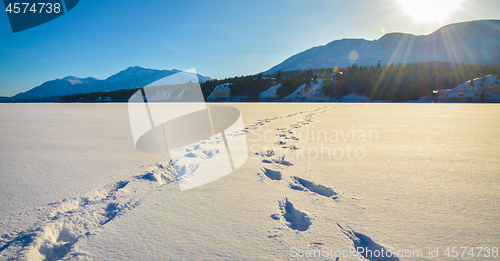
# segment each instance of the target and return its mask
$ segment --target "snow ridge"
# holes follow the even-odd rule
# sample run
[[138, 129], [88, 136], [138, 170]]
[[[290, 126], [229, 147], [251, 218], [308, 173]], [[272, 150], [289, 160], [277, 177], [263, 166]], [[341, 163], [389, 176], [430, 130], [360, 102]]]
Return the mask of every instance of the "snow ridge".
[[64, 257], [89, 256], [92, 254], [73, 249], [73, 245], [82, 238], [98, 233], [100, 228], [117, 217], [130, 211], [140, 204], [143, 197], [147, 195], [150, 190], [171, 182], [175, 181], [175, 173], [170, 165], [162, 163], [143, 168], [143, 174], [131, 179], [117, 182], [87, 193], [77, 198], [65, 199], [61, 201], [50, 203], [51, 209], [44, 219], [40, 220], [30, 228], [20, 231], [15, 231], [2, 235], [0, 241], [0, 259], [39, 260], [59, 260]]
[[[115, 182], [75, 198], [67, 199], [51, 203], [46, 216], [27, 229], [22, 229], [1, 235], [0, 240], [0, 260], [60, 260], [91, 259], [96, 258], [90, 253], [79, 249], [77, 242], [85, 243], [88, 238], [97, 234], [109, 223], [135, 209], [152, 192], [164, 188], [174, 190], [174, 186], [166, 187], [182, 181], [183, 174], [188, 176], [192, 160], [216, 157], [219, 152], [208, 144], [197, 145], [187, 149], [183, 159], [189, 159], [178, 169], [174, 170], [173, 164], [177, 159], [140, 168], [140, 173], [128, 179]], [[293, 168], [294, 164], [285, 160], [285, 155], [278, 155], [277, 151], [281, 150], [280, 146], [286, 150], [298, 149], [299, 140], [292, 130], [301, 128], [313, 122], [315, 115], [329, 112], [324, 107], [309, 111], [303, 111], [259, 120], [245, 127], [244, 132], [249, 132], [276, 121], [294, 117], [300, 119], [286, 127], [276, 129], [276, 137], [280, 142], [276, 147], [257, 153], [255, 157], [263, 167], [257, 173], [263, 184], [269, 184], [286, 195], [279, 195], [277, 212], [269, 216], [278, 223], [267, 239], [286, 244], [287, 237], [283, 234], [290, 230], [297, 235], [310, 230], [318, 219], [304, 202], [290, 202], [288, 193], [298, 193], [309, 192], [307, 197], [315, 204], [321, 204], [328, 208], [333, 204], [350, 205], [359, 208], [350, 198], [343, 196], [333, 188], [306, 179], [295, 173], [289, 176], [285, 170]], [[349, 229], [345, 229], [337, 223], [341, 231], [352, 240], [355, 247], [359, 246], [374, 250], [385, 249], [367, 236]], [[179, 177], [177, 181], [176, 170]]]
[[[3, 234], [0, 238], [0, 259], [15, 260], [68, 260], [78, 258], [92, 258], [92, 254], [78, 249], [74, 246], [78, 241], [97, 234], [101, 228], [116, 218], [135, 209], [150, 192], [172, 183], [177, 183], [176, 170], [181, 182], [183, 178], [187, 178], [192, 170], [192, 163], [198, 159], [204, 159], [216, 156], [219, 152], [210, 146], [214, 141], [207, 141], [207, 144], [188, 148], [186, 159], [191, 159], [179, 165], [179, 159], [172, 159], [168, 162], [164, 162], [149, 166], [142, 167], [139, 174], [127, 180], [122, 180], [107, 185], [102, 188], [91, 191], [79, 197], [67, 199], [51, 203], [45, 216], [30, 227]], [[301, 113], [296, 113], [281, 117], [277, 117], [245, 127], [246, 133], [250, 129], [255, 129], [271, 121], [294, 116]], [[175, 172], [173, 162], [177, 162]], [[276, 162], [284, 162], [284, 158]]]
[[230, 90], [229, 83], [225, 83], [227, 84], [224, 84], [217, 86], [207, 98], [207, 101], [227, 101], [228, 98], [229, 100]]

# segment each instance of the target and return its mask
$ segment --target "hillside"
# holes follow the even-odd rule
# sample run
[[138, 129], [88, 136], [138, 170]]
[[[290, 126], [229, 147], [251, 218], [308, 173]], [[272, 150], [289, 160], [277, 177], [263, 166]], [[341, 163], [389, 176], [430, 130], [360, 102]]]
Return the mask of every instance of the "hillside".
[[264, 73], [274, 73], [278, 71], [301, 70], [334, 67], [346, 67], [356, 63], [364, 66], [375, 65], [380, 60], [382, 64], [414, 62], [440, 61], [458, 63], [500, 63], [500, 20], [481, 20], [447, 25], [428, 35], [422, 35], [418, 36], [404, 33], [389, 33], [376, 40], [370, 41], [362, 39], [345, 39], [333, 41], [323, 46], [314, 47], [292, 56]]

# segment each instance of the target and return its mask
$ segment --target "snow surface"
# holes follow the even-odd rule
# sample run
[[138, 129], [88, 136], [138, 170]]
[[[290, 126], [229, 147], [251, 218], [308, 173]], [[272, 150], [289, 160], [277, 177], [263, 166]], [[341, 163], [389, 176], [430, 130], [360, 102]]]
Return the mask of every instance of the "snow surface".
[[[498, 76], [496, 75], [489, 75], [484, 77], [487, 79], [483, 82], [483, 77], [481, 77], [473, 79], [474, 84], [474, 88], [470, 86], [470, 81], [468, 81], [457, 86], [458, 87], [453, 88], [453, 91], [460, 92], [473, 91], [477, 92], [481, 89], [487, 87], [487, 85], [494, 85], [496, 80]], [[483, 86], [481, 86], [481, 83], [483, 83]]]
[[[244, 120], [250, 157], [244, 165], [231, 174], [205, 185], [181, 192], [169, 156], [141, 153], [135, 150], [128, 124], [126, 104], [3, 104], [0, 111], [2, 144], [0, 167], [2, 196], [0, 202], [0, 259], [41, 260], [258, 260], [293, 259], [291, 249], [320, 250], [324, 247], [345, 251], [352, 247], [365, 247], [371, 250], [423, 250], [424, 258], [402, 258], [398, 260], [442, 260], [426, 257], [429, 248], [439, 248], [441, 258], [446, 247], [498, 247], [500, 243], [498, 224], [500, 220], [499, 133], [500, 106], [486, 104], [403, 104], [248, 103], [227, 105], [238, 107]], [[217, 154], [209, 147], [194, 148], [188, 152], [198, 157], [209, 157]], [[363, 258], [320, 258], [315, 259], [358, 260]], [[485, 258], [465, 256], [460, 260], [481, 260]]]
[[0, 133], [1, 138], [0, 163], [1, 188], [0, 211], [0, 233], [22, 228], [32, 224], [42, 213], [40, 209], [46, 208], [48, 203], [82, 195], [96, 188], [100, 188], [121, 178], [129, 177], [137, 168], [165, 160], [165, 155], [147, 154], [142, 153], [135, 148], [132, 138], [126, 104], [98, 103], [100, 104], [0, 104]]

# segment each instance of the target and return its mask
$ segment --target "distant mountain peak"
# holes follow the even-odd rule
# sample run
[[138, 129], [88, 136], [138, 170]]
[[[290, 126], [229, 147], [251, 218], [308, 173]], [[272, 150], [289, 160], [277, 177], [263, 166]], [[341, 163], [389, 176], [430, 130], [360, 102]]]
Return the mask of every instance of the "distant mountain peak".
[[82, 79], [80, 77], [72, 76], [68, 76], [61, 79], [66, 80], [77, 80]]
[[[445, 62], [468, 63], [500, 63], [500, 20], [478, 20], [446, 25], [428, 35], [416, 35], [400, 32], [387, 33], [377, 40], [353, 39], [347, 38], [330, 42], [325, 45], [314, 47], [294, 55], [264, 73], [274, 73], [278, 71], [301, 70], [331, 67], [346, 67], [356, 63], [364, 66], [375, 65], [380, 60], [382, 64], [395, 63], [441, 61]], [[348, 55], [354, 51], [358, 53], [354, 56]]]
[[[165, 77], [181, 71], [176, 69], [170, 70], [165, 70], [149, 69], [138, 66], [132, 66], [113, 75], [104, 80], [100, 80], [93, 77], [82, 78], [74, 76], [69, 76], [59, 79], [48, 81], [40, 85], [25, 92], [22, 92], [12, 97], [15, 100], [19, 100], [35, 98], [62, 96], [72, 94], [97, 92], [104, 91], [113, 91], [123, 89], [130, 89], [143, 87]], [[202, 82], [212, 78], [206, 76], [198, 75], [199, 81]]]

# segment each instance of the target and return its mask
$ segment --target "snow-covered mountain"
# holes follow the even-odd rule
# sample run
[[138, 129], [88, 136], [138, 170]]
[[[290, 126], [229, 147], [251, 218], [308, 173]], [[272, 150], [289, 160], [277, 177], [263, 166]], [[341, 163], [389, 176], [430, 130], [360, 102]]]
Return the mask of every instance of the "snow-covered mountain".
[[[143, 68], [138, 66], [130, 67], [111, 76], [104, 80], [100, 80], [92, 77], [84, 78], [69, 76], [62, 79], [59, 79], [48, 81], [28, 91], [17, 94], [10, 99], [14, 101], [21, 101], [26, 99], [30, 99], [65, 95], [83, 93], [101, 92], [112, 91], [123, 89], [130, 89], [143, 87], [165, 77], [182, 71], [178, 70], [159, 70]], [[199, 82], [203, 82], [211, 78], [206, 76], [198, 75]]]
[[75, 93], [83, 92], [87, 89], [95, 89], [102, 81], [93, 77], [81, 78], [73, 76], [69, 76], [64, 78], [48, 81], [28, 91], [19, 93], [11, 98], [16, 100], [20, 100], [28, 98], [37, 98], [46, 97], [57, 96]]
[[447, 25], [428, 35], [416, 35], [401, 33], [389, 33], [377, 40], [372, 41], [361, 39], [345, 39], [333, 41], [323, 46], [314, 47], [292, 56], [264, 73], [274, 73], [280, 70], [283, 71], [333, 67], [337, 66], [346, 67], [354, 63], [361, 65], [375, 65], [380, 60], [382, 64], [413, 62], [438, 61], [468, 63], [500, 63], [500, 20], [480, 20]]

